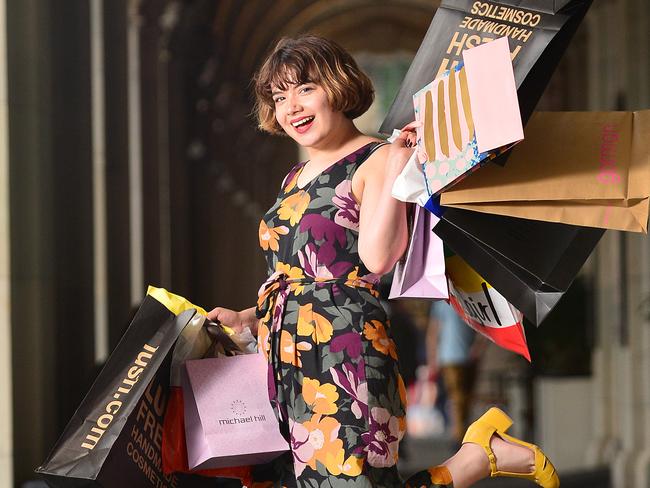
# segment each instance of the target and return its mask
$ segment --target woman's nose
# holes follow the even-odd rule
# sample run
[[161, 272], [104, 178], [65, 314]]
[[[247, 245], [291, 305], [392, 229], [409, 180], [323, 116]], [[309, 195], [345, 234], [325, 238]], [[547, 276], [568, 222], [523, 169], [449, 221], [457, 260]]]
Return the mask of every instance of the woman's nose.
[[302, 110], [302, 106], [298, 103], [298, 100], [294, 97], [290, 97], [288, 100], [289, 113], [292, 114], [296, 113]]

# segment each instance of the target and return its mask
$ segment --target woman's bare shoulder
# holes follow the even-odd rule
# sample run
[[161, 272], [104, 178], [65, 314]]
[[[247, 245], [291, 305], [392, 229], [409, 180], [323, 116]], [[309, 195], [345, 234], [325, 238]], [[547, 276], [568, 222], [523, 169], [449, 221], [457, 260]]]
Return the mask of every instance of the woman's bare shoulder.
[[[358, 168], [352, 179], [353, 192], [357, 197], [362, 195], [366, 184], [370, 182], [378, 183], [382, 181], [385, 173], [385, 169], [388, 158], [390, 144], [385, 144], [376, 149]], [[374, 139], [371, 141], [382, 142], [386, 142], [378, 139]]]
[[390, 144], [383, 140], [373, 138], [371, 142], [383, 143], [382, 145], [376, 148], [363, 164], [358, 169], [363, 173], [374, 173], [378, 170], [383, 168], [387, 160], [389, 152]]

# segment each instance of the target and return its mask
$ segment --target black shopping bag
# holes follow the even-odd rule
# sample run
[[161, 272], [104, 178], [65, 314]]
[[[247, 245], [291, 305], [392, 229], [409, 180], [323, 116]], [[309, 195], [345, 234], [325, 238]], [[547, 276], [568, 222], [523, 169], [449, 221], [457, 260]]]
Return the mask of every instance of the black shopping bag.
[[214, 486], [215, 480], [196, 475], [164, 474], [162, 468], [161, 447], [164, 415], [169, 388], [170, 368], [173, 346], [185, 327], [195, 321], [204, 319], [190, 303], [161, 289], [150, 288], [131, 324], [44, 463], [36, 470], [51, 487], [89, 487], [118, 488], [137, 487], [176, 488], [201, 488]]
[[526, 123], [533, 111], [561, 57], [592, 1], [586, 0], [442, 0], [417, 53], [401, 85], [394, 102], [380, 128], [381, 133], [390, 133], [394, 129], [399, 129], [414, 119], [412, 96], [443, 71], [449, 69], [462, 60], [462, 51], [498, 37], [507, 36], [512, 54], [522, 120]]
[[440, 221], [433, 230], [451, 249], [465, 260], [513, 305], [523, 313], [533, 324], [539, 325], [564, 294], [604, 233], [603, 229], [561, 224], [487, 214], [454, 208], [446, 208]]

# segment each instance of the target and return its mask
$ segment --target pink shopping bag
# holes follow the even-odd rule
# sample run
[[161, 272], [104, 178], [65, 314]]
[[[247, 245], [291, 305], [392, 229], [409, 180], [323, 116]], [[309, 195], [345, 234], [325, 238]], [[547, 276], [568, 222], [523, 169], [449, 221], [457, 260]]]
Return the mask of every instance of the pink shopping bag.
[[415, 210], [414, 223], [411, 237], [405, 260], [400, 260], [395, 267], [389, 298], [409, 297], [418, 298], [448, 298], [447, 284], [442, 240], [431, 231], [438, 218], [418, 205]]
[[188, 464], [190, 469], [208, 469], [258, 464], [270, 461], [289, 449], [288, 443], [280, 433], [277, 419], [269, 401], [267, 382], [267, 362], [261, 354], [247, 354], [235, 356], [186, 361], [182, 381], [183, 387]]
[[506, 37], [463, 51], [464, 63], [444, 73], [414, 95], [413, 100], [416, 120], [423, 123], [416, 130], [419, 157], [429, 197], [436, 195], [459, 181], [469, 173], [478, 169], [483, 162], [499, 154], [524, 138], [508, 41]]

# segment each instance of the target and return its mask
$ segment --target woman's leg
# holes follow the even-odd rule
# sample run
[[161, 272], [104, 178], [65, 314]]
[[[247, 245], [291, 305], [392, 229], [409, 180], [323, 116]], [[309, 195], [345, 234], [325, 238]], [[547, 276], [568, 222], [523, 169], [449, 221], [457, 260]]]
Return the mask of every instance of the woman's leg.
[[[475, 443], [467, 443], [462, 445], [455, 455], [448, 459], [443, 464], [450, 472], [454, 488], [465, 488], [490, 475], [490, 467], [488, 458], [483, 448]], [[531, 473], [534, 469], [534, 453], [528, 448], [510, 443], [495, 435], [490, 439], [490, 446], [495, 455], [498, 470], [519, 473]]]
[[[451, 457], [438, 467], [416, 473], [406, 483], [406, 488], [441, 488], [445, 487], [462, 488], [467, 488], [482, 479], [490, 476], [490, 465], [484, 449], [479, 445], [472, 443], [466, 443]], [[534, 469], [534, 453], [528, 448], [510, 443], [495, 435], [490, 439], [490, 445], [495, 455], [498, 470], [516, 473], [531, 473]]]

